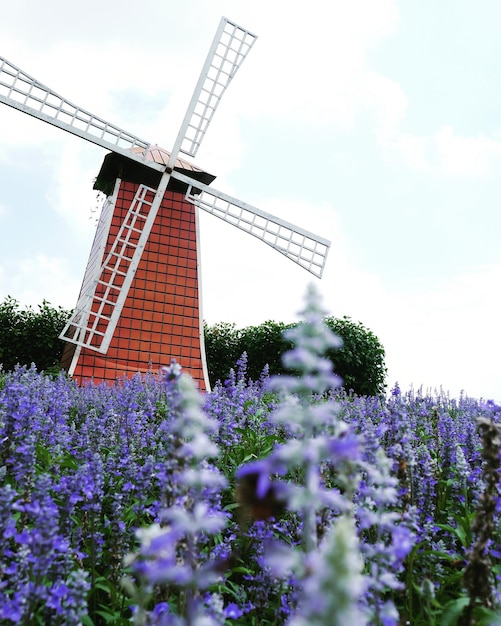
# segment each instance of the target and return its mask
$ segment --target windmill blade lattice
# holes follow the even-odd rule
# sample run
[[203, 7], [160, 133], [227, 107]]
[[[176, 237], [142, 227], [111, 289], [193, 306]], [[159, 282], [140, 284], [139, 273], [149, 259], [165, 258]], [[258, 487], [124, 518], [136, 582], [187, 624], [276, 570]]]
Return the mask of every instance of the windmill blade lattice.
[[107, 149], [121, 154], [159, 171], [164, 169], [161, 165], [145, 159], [151, 144], [73, 104], [50, 89], [2, 57], [0, 57], [0, 102], [30, 115]]
[[252, 47], [257, 37], [249, 31], [223, 17], [220, 22], [199, 78], [172, 151], [173, 158], [180, 151], [193, 157], [197, 154], [198, 149], [224, 92]]
[[113, 211], [119, 188], [119, 181], [117, 181], [113, 195], [109, 196], [103, 204], [95, 235], [77, 303], [73, 312], [59, 336], [62, 340], [81, 346], [86, 346], [99, 351], [105, 333], [95, 327], [95, 333], [89, 321], [91, 314], [92, 302], [100, 276], [102, 272], [103, 256], [105, 252], [108, 234], [113, 215]]
[[[142, 254], [152, 223], [156, 216], [155, 201], [158, 196], [158, 190], [152, 189], [144, 185], [140, 185], [129, 208], [111, 248], [104, 261], [96, 270], [94, 279], [87, 288], [83, 289], [75, 310], [59, 337], [80, 346], [105, 354], [107, 351]], [[101, 233], [96, 233], [95, 243], [96, 247], [102, 249], [103, 245]], [[107, 236], [107, 230], [103, 229], [103, 234]], [[103, 219], [104, 224], [108, 221]]]
[[200, 183], [193, 184], [190, 178], [178, 172], [173, 172], [171, 176], [188, 184], [186, 198], [196, 206], [217, 217], [258, 238], [314, 275], [321, 278], [330, 246], [329, 241], [259, 209]]

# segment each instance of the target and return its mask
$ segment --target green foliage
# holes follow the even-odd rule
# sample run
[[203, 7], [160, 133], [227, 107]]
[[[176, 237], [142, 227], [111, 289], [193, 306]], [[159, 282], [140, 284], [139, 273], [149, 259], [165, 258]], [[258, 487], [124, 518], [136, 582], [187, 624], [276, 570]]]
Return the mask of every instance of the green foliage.
[[0, 362], [4, 370], [8, 371], [13, 369], [17, 364], [30, 366], [33, 362], [39, 371], [44, 370], [48, 372], [60, 370], [59, 364], [64, 344], [58, 337], [71, 313], [60, 307], [54, 308], [45, 299], [37, 312], [31, 308], [21, 309], [19, 303], [9, 295], [0, 305]]
[[237, 361], [241, 355], [239, 341], [239, 333], [234, 323], [220, 322], [210, 327], [204, 321], [204, 338], [209, 378], [213, 385], [218, 380], [224, 380], [227, 376], [231, 368], [235, 367]]
[[[267, 321], [260, 325], [237, 330], [235, 324], [219, 323], [213, 326], [204, 326], [209, 377], [212, 384], [219, 380], [224, 381], [242, 354], [246, 351], [248, 360], [247, 367], [249, 377], [254, 380], [258, 379], [267, 364], [271, 375], [284, 373], [281, 359], [284, 352], [291, 349], [291, 343], [283, 339], [284, 330], [294, 327], [296, 323], [285, 324], [281, 322]], [[336, 373], [342, 378], [344, 388], [359, 395], [377, 395], [384, 393], [386, 382], [385, 351], [378, 338], [368, 329], [360, 323], [355, 323], [348, 317], [339, 318], [327, 317], [324, 321], [330, 329], [344, 341], [341, 349], [329, 351], [327, 355], [334, 363]]]
[[376, 335], [362, 324], [353, 322], [348, 316], [338, 319], [328, 316], [324, 321], [328, 327], [343, 340], [343, 345], [340, 349], [328, 351], [327, 356], [335, 363], [335, 371], [343, 380], [343, 385], [346, 390], [352, 390], [359, 395], [377, 395], [384, 392], [387, 369], [385, 365], [385, 352], [383, 347]]
[[[12, 370], [16, 364], [30, 366], [33, 362], [39, 371], [58, 371], [64, 343], [58, 337], [71, 313], [60, 307], [54, 308], [45, 299], [36, 312], [31, 307], [23, 310], [15, 299], [8, 297], [0, 305], [0, 363], [5, 371]], [[266, 365], [271, 375], [284, 373], [281, 359], [284, 352], [291, 349], [291, 343], [283, 338], [284, 331], [298, 324], [268, 321], [259, 325], [238, 329], [234, 323], [220, 322], [212, 326], [204, 325], [204, 331], [209, 377], [212, 384], [219, 380], [224, 381], [243, 353], [247, 353], [248, 362], [247, 369], [250, 378], [257, 381]], [[377, 337], [360, 323], [356, 323], [346, 316], [340, 319], [328, 316], [324, 321], [343, 341], [343, 347], [338, 350], [330, 351], [327, 356], [333, 360], [336, 373], [342, 378], [344, 388], [359, 395], [377, 395], [384, 392], [386, 373], [384, 349]]]
[[252, 380], [257, 380], [262, 372], [265, 365], [269, 367], [269, 374], [272, 375], [283, 373], [282, 357], [283, 353], [289, 350], [293, 347], [290, 341], [284, 341], [283, 334], [284, 331], [296, 325], [297, 324], [287, 324], [280, 322], [275, 322], [269, 320], [257, 326], [253, 326], [242, 329], [239, 334], [239, 343], [240, 355], [246, 351], [248, 360], [247, 365], [248, 373]]
[[253, 326], [242, 329], [237, 329], [234, 323], [218, 323], [213, 326], [204, 325], [205, 344], [210, 382], [214, 384], [219, 380], [224, 381], [228, 376], [231, 369], [235, 367], [242, 354], [246, 351], [248, 357], [247, 374], [252, 380], [258, 380], [265, 366], [268, 365], [270, 374], [277, 374], [282, 372], [281, 355], [292, 346], [282, 338], [282, 334], [285, 329], [294, 325], [271, 321], [267, 321], [258, 326]]

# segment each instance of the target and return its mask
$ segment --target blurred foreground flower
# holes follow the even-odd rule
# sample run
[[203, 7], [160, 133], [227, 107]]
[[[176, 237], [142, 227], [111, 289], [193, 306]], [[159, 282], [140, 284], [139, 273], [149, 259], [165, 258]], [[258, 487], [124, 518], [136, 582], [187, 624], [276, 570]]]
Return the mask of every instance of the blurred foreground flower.
[[501, 425], [493, 420], [501, 415], [501, 408], [491, 402], [486, 405], [489, 416], [477, 418], [478, 427], [482, 440], [482, 455], [484, 460], [483, 477], [485, 488], [480, 497], [475, 517], [472, 524], [472, 531], [476, 540], [468, 555], [468, 562], [464, 573], [463, 582], [470, 599], [458, 623], [461, 626], [470, 626], [474, 624], [473, 611], [477, 603], [488, 609], [492, 609], [494, 605], [493, 588], [494, 584], [493, 567], [491, 556], [494, 547], [498, 550], [498, 546], [493, 546], [493, 538], [496, 525], [496, 513], [500, 507], [500, 492], [499, 483], [501, 475], [501, 463], [500, 459], [501, 445]]
[[305, 578], [300, 598], [300, 612], [288, 622], [288, 626], [364, 626], [367, 622], [365, 616], [359, 607], [359, 602], [364, 590], [364, 579], [362, 575], [363, 562], [360, 553], [353, 519], [349, 516], [342, 516], [336, 520], [322, 540], [317, 550], [309, 554], [305, 562], [309, 573]]
[[[295, 347], [284, 355], [284, 364], [293, 370], [296, 375], [272, 377], [268, 387], [280, 394], [281, 402], [269, 419], [292, 433], [286, 443], [276, 445], [267, 457], [244, 465], [236, 473], [242, 483], [252, 477], [254, 506], [270, 511], [270, 501], [277, 502], [299, 516], [302, 533], [301, 549], [284, 542], [271, 544], [266, 562], [275, 576], [296, 580], [300, 591], [297, 611], [288, 623], [292, 626], [315, 625], [383, 623], [387, 626], [398, 624], [398, 614], [387, 592], [400, 588], [397, 576], [413, 543], [413, 536], [407, 527], [399, 525], [400, 515], [390, 510], [397, 504], [397, 480], [390, 476], [390, 463], [383, 451], [379, 450], [373, 464], [364, 459], [364, 433], [358, 434], [339, 415], [339, 405], [331, 395], [341, 382], [334, 372], [332, 362], [324, 356], [328, 349], [341, 346], [341, 342], [323, 322], [325, 315], [316, 289], [309, 287], [302, 323], [283, 334]], [[319, 537], [319, 528], [323, 529], [324, 535]]]
[[[209, 626], [219, 623], [205, 614], [202, 592], [220, 577], [215, 562], [208, 559], [204, 549], [213, 535], [221, 531], [226, 525], [226, 517], [217, 506], [211, 507], [211, 501], [226, 484], [225, 477], [209, 461], [218, 455], [218, 447], [207, 437], [218, 425], [200, 410], [202, 401], [193, 381], [189, 376], [182, 374], [176, 362], [161, 372], [169, 400], [170, 418], [161, 425], [174, 438], [178, 466], [170, 479], [178, 484], [179, 496], [174, 504], [159, 512], [159, 522], [145, 529], [139, 529], [136, 534], [141, 543], [138, 553], [129, 555], [126, 561], [139, 582], [138, 587], [130, 578], [125, 583], [137, 606], [134, 612], [134, 624], [141, 625]], [[172, 586], [181, 591], [182, 602], [175, 612], [170, 612], [170, 606], [165, 602], [157, 603], [153, 611], [146, 610], [154, 587], [158, 584]]]

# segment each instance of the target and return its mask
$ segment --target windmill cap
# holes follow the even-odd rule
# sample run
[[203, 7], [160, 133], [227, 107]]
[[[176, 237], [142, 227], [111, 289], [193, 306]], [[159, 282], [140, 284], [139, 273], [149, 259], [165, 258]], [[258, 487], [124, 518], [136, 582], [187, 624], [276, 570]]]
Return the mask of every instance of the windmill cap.
[[[93, 188], [102, 192], [107, 195], [112, 194], [117, 178], [139, 184], [144, 184], [153, 188], [157, 187], [160, 181], [161, 173], [132, 159], [126, 157], [118, 153], [110, 152], [104, 159], [103, 163], [94, 183]], [[177, 158], [174, 169], [198, 181], [208, 185], [215, 179], [214, 175], [210, 174], [181, 158]], [[170, 157], [170, 153], [157, 145], [152, 144], [146, 150], [138, 146], [129, 150], [137, 154], [145, 155], [146, 159], [153, 161], [160, 164], [167, 165]], [[185, 194], [187, 187], [185, 183], [172, 179], [169, 183], [169, 189], [180, 192]]]
[[[171, 153], [156, 144], [152, 144], [146, 150], [139, 146], [130, 149], [131, 152], [138, 154], [145, 155], [146, 159], [165, 165], [167, 165], [169, 161]], [[175, 169], [179, 169], [196, 172], [206, 172], [189, 162], [178, 157], [175, 163]]]

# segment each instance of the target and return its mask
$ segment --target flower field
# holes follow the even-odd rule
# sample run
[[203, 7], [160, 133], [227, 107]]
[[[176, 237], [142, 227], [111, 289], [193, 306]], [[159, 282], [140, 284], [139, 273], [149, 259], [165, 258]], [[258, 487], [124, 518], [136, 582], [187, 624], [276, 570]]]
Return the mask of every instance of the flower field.
[[53, 379], [24, 367], [0, 376], [0, 624], [109, 625], [239, 626], [396, 625], [501, 624], [498, 578], [501, 564], [499, 486], [501, 409], [492, 403], [394, 388], [386, 398], [345, 395], [324, 353], [339, 341], [324, 325], [319, 297], [312, 289], [307, 296], [302, 325], [288, 331], [295, 348], [284, 356], [293, 375], [247, 380], [245, 355], [230, 378], [202, 397], [174, 362], [159, 374], [120, 381], [113, 387], [90, 385], [80, 388], [63, 376]]

